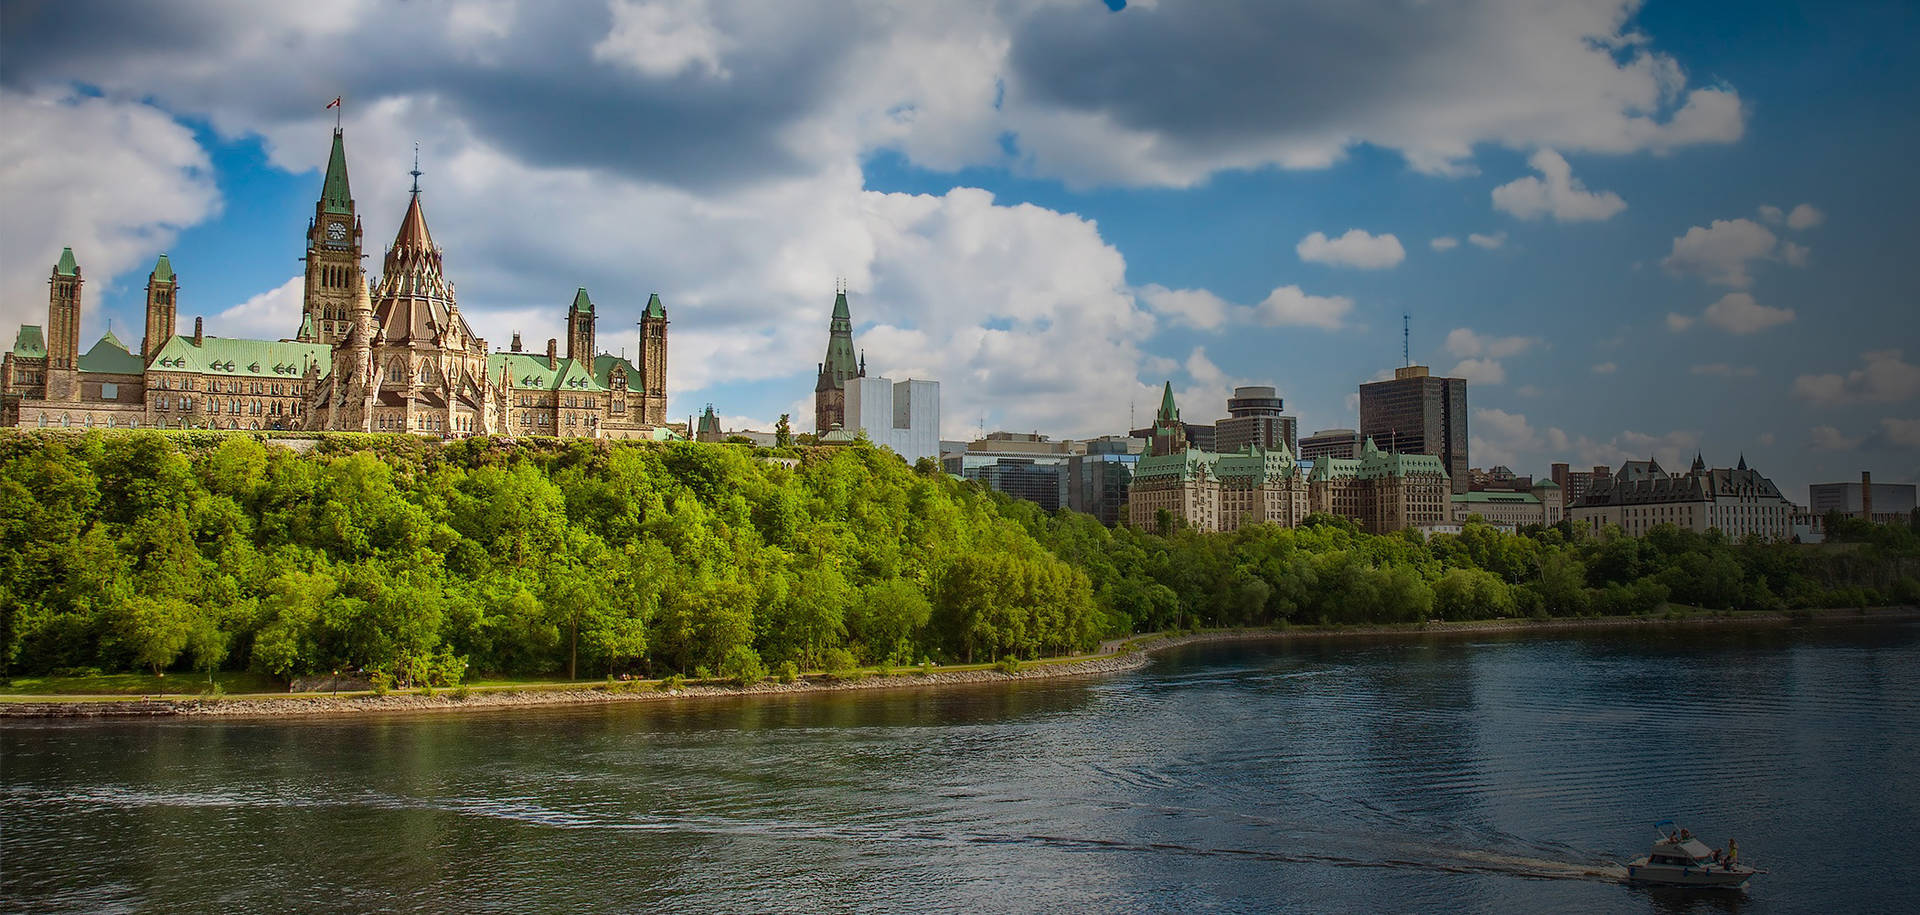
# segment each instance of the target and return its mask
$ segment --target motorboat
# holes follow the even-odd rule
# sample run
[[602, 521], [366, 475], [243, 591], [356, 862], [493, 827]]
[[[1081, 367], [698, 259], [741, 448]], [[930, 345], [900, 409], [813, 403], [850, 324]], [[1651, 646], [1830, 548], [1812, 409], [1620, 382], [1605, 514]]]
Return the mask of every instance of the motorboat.
[[1735, 889], [1744, 888], [1753, 876], [1765, 872], [1739, 863], [1737, 845], [1730, 840], [1728, 850], [1711, 849], [1687, 830], [1676, 827], [1670, 819], [1655, 825], [1656, 838], [1648, 855], [1635, 859], [1626, 866], [1630, 881], [1661, 885]]

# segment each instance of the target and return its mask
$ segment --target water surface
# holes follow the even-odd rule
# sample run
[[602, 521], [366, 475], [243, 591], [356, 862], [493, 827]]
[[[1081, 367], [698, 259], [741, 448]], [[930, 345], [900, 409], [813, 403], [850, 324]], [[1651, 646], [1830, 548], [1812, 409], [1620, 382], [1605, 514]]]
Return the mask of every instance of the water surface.
[[[1769, 628], [1198, 645], [1161, 655], [1144, 671], [1101, 679], [1008, 682], [974, 687], [369, 718], [251, 722], [192, 720], [10, 724], [0, 731], [0, 899], [8, 909], [43, 911], [903, 911], [1725, 911], [1919, 911], [1920, 624]], [[1645, 851], [1653, 821], [1671, 816], [1770, 871], [1745, 894], [1656, 893], [1620, 883], [1618, 863]]]

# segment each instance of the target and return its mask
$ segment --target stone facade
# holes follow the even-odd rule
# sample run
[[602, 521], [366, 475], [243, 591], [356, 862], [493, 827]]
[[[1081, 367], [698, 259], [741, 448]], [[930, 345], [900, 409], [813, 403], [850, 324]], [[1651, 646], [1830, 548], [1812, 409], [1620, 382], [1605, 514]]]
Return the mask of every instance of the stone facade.
[[1308, 478], [1311, 511], [1335, 514], [1355, 520], [1370, 533], [1385, 533], [1450, 520], [1452, 487], [1441, 459], [1433, 455], [1392, 453], [1380, 450], [1370, 438], [1365, 440], [1357, 459], [1316, 458]]
[[1151, 453], [1140, 457], [1133, 469], [1128, 496], [1127, 519], [1132, 526], [1151, 529], [1157, 526], [1163, 510], [1170, 519], [1200, 531], [1223, 532], [1254, 524], [1298, 525], [1309, 511], [1308, 487], [1296, 461], [1285, 447], [1270, 450], [1253, 445], [1238, 454], [1220, 454], [1187, 446], [1186, 427], [1179, 419], [1169, 383], [1152, 430]]
[[417, 182], [377, 283], [371, 284], [360, 268], [362, 225], [348, 187], [343, 138], [337, 128], [323, 188], [306, 233], [306, 275], [300, 328], [290, 340], [268, 341], [210, 337], [196, 318], [192, 336], [175, 333], [180, 282], [163, 253], [148, 279], [145, 339], [136, 355], [109, 332], [83, 356], [77, 352], [84, 280], [70, 248], [52, 270], [47, 329], [24, 325], [0, 367], [0, 424], [32, 427], [401, 432], [444, 437], [478, 434], [657, 439], [671, 433], [666, 421], [666, 312], [656, 293], [642, 310], [638, 363], [596, 351], [594, 324], [600, 310], [582, 288], [569, 308], [565, 358], [551, 339], [544, 357], [519, 350], [491, 353], [461, 315], [440, 249], [428, 231]]
[[1709, 469], [1698, 454], [1687, 473], [1666, 473], [1654, 459], [1627, 462], [1613, 475], [1597, 479], [1568, 513], [1574, 523], [1597, 533], [1610, 524], [1633, 536], [1640, 536], [1664, 523], [1701, 533], [1716, 529], [1735, 540], [1754, 535], [1767, 540], [1791, 540], [1796, 507], [1782, 495], [1771, 481], [1748, 467], [1742, 456], [1735, 468]]

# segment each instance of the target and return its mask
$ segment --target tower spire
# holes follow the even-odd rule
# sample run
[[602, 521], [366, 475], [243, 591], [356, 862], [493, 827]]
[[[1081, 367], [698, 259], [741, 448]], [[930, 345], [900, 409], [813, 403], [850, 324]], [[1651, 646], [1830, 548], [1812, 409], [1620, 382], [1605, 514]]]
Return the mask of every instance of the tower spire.
[[420, 192], [419, 178], [422, 174], [419, 168], [419, 143], [415, 140], [414, 147], [413, 167], [409, 174], [413, 178], [411, 193], [416, 198]]

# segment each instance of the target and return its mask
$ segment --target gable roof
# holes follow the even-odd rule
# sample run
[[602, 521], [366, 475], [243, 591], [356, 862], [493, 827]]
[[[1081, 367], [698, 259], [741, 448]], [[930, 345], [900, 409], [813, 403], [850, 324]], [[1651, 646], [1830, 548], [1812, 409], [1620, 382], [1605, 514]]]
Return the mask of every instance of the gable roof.
[[80, 372], [139, 375], [145, 370], [143, 359], [133, 354], [109, 331], [78, 359], [78, 368]]

